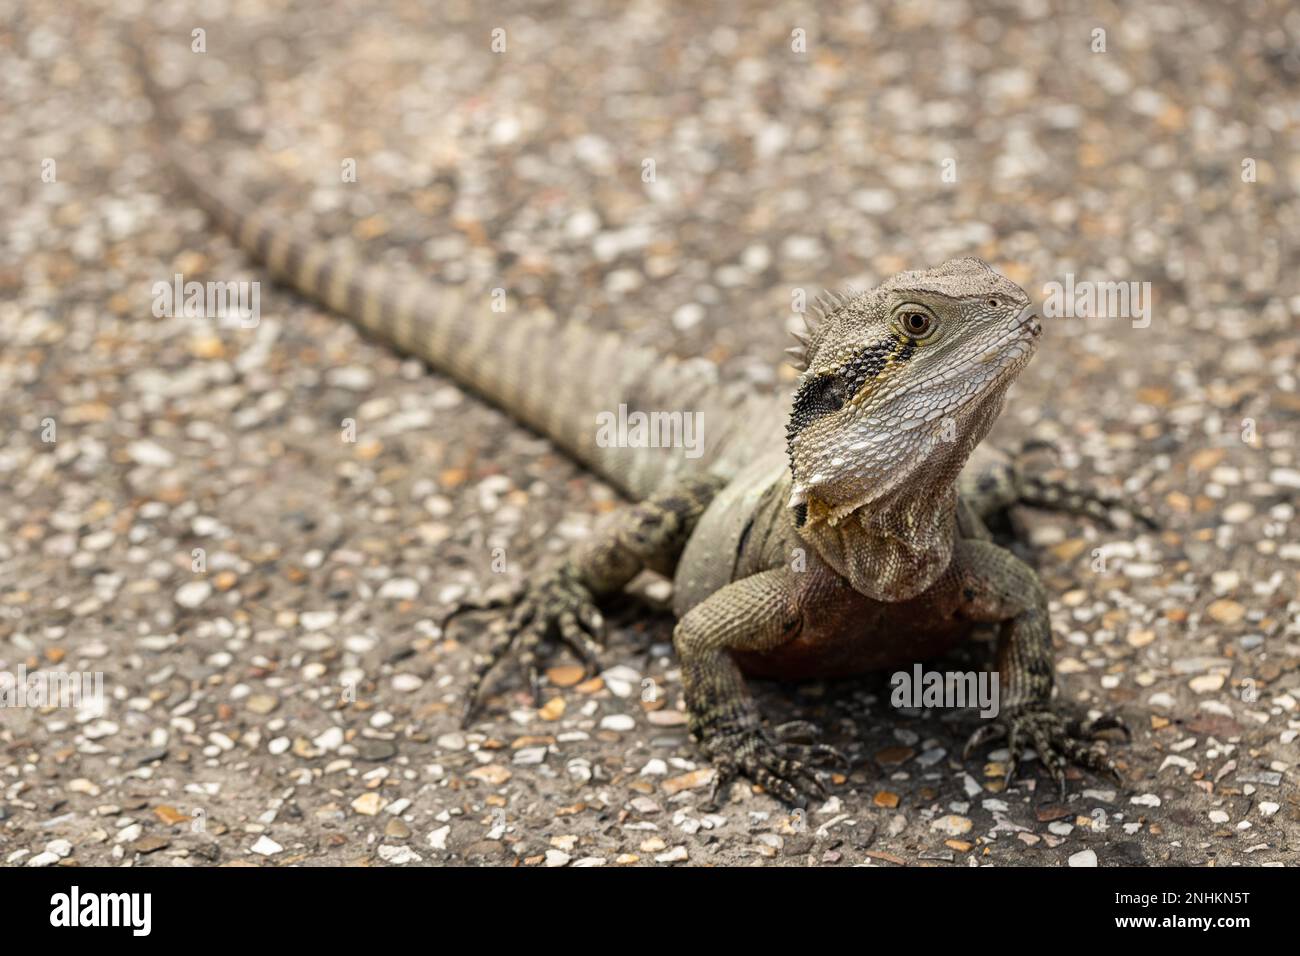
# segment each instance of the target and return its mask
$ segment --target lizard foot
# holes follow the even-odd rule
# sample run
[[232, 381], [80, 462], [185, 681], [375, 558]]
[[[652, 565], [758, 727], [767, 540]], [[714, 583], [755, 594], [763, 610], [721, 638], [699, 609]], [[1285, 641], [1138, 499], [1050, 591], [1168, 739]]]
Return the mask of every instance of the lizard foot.
[[512, 597], [495, 599], [457, 608], [448, 619], [464, 612], [496, 608], [513, 607], [509, 620], [493, 640], [486, 654], [476, 656], [474, 671], [467, 693], [461, 724], [467, 724], [477, 708], [481, 688], [488, 674], [510, 651], [517, 650], [520, 667], [527, 673], [535, 704], [541, 704], [541, 676], [538, 661], [539, 651], [546, 644], [558, 639], [569, 646], [583, 660], [588, 676], [600, 669], [600, 647], [597, 641], [603, 634], [604, 622], [591, 593], [566, 565], [542, 575]]
[[[727, 787], [739, 776], [745, 776], [789, 805], [803, 806], [809, 797], [825, 798], [828, 794], [815, 766], [836, 763], [848, 766], [848, 761], [840, 752], [825, 744], [789, 742], [781, 738], [790, 736], [790, 725], [782, 725], [775, 734], [754, 726], [731, 730], [717, 730], [704, 736], [702, 744], [716, 768], [716, 774], [707, 804], [716, 808]], [[800, 721], [799, 731], [806, 729]]]
[[1028, 707], [1015, 710], [1004, 717], [979, 728], [969, 737], [962, 756], [966, 759], [977, 746], [996, 740], [1007, 739], [1010, 753], [1004, 784], [1010, 786], [1024, 748], [1032, 746], [1064, 796], [1066, 787], [1065, 768], [1071, 763], [1108, 778], [1117, 783], [1123, 783], [1119, 772], [1107, 755], [1093, 744], [1098, 734], [1110, 730], [1120, 730], [1129, 739], [1129, 730], [1119, 716], [1106, 715], [1094, 720], [1070, 720], [1047, 707]]

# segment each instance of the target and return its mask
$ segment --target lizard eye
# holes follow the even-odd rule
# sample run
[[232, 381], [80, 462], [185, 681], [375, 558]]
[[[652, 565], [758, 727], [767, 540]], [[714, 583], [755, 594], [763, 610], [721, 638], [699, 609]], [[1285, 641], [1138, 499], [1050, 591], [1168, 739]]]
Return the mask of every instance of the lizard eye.
[[931, 315], [917, 311], [903, 312], [899, 319], [903, 329], [908, 335], [917, 338], [922, 338], [929, 334], [935, 323]]
[[999, 298], [992, 298], [988, 300], [988, 305], [994, 308], [998, 308], [1001, 304]]

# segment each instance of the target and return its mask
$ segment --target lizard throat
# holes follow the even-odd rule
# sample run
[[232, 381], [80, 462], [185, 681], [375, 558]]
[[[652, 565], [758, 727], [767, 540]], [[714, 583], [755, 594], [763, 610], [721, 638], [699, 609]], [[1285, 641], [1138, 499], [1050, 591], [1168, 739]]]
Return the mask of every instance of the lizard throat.
[[[798, 533], [816, 548], [819, 555], [860, 593], [877, 601], [898, 602], [915, 596], [928, 589], [950, 564], [955, 538], [957, 493], [954, 483], [919, 496], [901, 489], [830, 521], [811, 519]], [[810, 509], [818, 507], [814, 499], [809, 501]]]

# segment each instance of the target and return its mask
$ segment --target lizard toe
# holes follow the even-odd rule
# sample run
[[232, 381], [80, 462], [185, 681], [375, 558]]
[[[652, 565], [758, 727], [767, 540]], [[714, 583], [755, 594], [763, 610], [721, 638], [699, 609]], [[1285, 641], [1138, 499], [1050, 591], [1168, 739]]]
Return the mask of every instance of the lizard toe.
[[707, 797], [702, 806], [706, 812], [715, 812], [721, 807], [724, 796], [738, 775], [738, 768], [733, 764], [714, 759], [714, 777]]
[[1070, 722], [1068, 733], [1070, 737], [1092, 740], [1102, 733], [1113, 730], [1118, 730], [1123, 734], [1126, 741], [1132, 739], [1131, 730], [1123, 719], [1118, 714], [1104, 714], [1096, 718]]
[[1066, 790], [1066, 777], [1065, 773], [1066, 759], [1063, 753], [1063, 742], [1061, 737], [1053, 731], [1049, 722], [1037, 721], [1030, 725], [1030, 737], [1037, 755], [1058, 787], [1061, 797], [1064, 798]]
[[601, 649], [588, 631], [583, 628], [575, 611], [567, 608], [559, 614], [558, 625], [563, 640], [583, 661], [587, 676], [590, 677], [601, 669], [600, 653]]
[[797, 743], [778, 744], [779, 754], [790, 760], [820, 766], [834, 765], [846, 770], [851, 767], [851, 763], [846, 755], [835, 747], [820, 743], [803, 744]]
[[438, 625], [444, 634], [449, 633], [453, 624], [457, 624], [470, 615], [486, 613], [514, 607], [522, 600], [523, 590], [519, 587], [510, 587], [501, 592], [495, 593], [491, 590], [483, 595], [461, 599], [454, 603], [448, 611], [438, 620]]
[[819, 727], [810, 721], [802, 720], [792, 720], [775, 726], [771, 731], [777, 740], [784, 743], [813, 743], [822, 735]]
[[987, 743], [1003, 739], [1007, 736], [1007, 729], [1002, 723], [990, 722], [982, 725], [969, 736], [963, 748], [963, 760], [969, 759], [972, 752], [979, 747]]
[[1104, 777], [1119, 785], [1124, 785], [1123, 777], [1113, 760], [1102, 750], [1097, 747], [1072, 738], [1064, 738], [1063, 749], [1070, 762], [1091, 771], [1099, 776]]
[[1064, 797], [1066, 789], [1066, 768], [1074, 765], [1121, 784], [1122, 778], [1117, 768], [1104, 751], [1092, 743], [1096, 734], [1106, 730], [1127, 729], [1120, 718], [1109, 715], [1089, 721], [1067, 720], [1048, 708], [1030, 708], [1015, 712], [1006, 719], [1011, 757], [1006, 778], [1008, 787], [1013, 778], [1018, 759], [1022, 754], [1022, 744], [1031, 746]]

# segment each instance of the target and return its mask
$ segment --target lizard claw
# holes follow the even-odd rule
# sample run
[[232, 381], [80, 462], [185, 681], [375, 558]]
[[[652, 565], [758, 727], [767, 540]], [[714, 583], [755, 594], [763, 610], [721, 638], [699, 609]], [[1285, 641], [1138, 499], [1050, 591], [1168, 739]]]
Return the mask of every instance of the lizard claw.
[[813, 764], [824, 762], [830, 758], [845, 762], [843, 756], [827, 745], [782, 743], [764, 729], [753, 728], [729, 733], [715, 733], [707, 736], [703, 743], [717, 770], [707, 805], [717, 807], [721, 796], [736, 777], [743, 775], [788, 805], [805, 806], [809, 798], [826, 798], [829, 792]]
[[[569, 646], [583, 661], [588, 677], [600, 669], [600, 645], [596, 642], [603, 634], [604, 622], [591, 593], [566, 565], [537, 578], [509, 599], [493, 599], [493, 607], [513, 607], [509, 621], [493, 640], [486, 653], [477, 657], [462, 716], [462, 726], [468, 724], [477, 708], [483, 683], [490, 672], [510, 651], [517, 651], [519, 664], [526, 674], [535, 704], [540, 706], [542, 694], [541, 673], [538, 664], [539, 650], [557, 639]], [[491, 609], [480, 605], [466, 610], [484, 610]], [[461, 613], [462, 608], [457, 608], [451, 616]]]
[[999, 723], [986, 723], [977, 728], [969, 737], [963, 749], [963, 760], [967, 760], [976, 748], [986, 743], [1002, 739], [1007, 736], [1007, 728]]
[[493, 594], [491, 588], [483, 597], [468, 597], [455, 602], [452, 607], [439, 621], [439, 626], [444, 633], [448, 632], [453, 623], [468, 615], [487, 612], [514, 605], [520, 600], [524, 587], [516, 585], [508, 588], [503, 592]]
[[967, 741], [964, 758], [976, 747], [988, 741], [1007, 738], [1010, 754], [1003, 786], [1010, 787], [1024, 750], [1031, 745], [1064, 796], [1066, 788], [1065, 768], [1072, 763], [1119, 784], [1123, 780], [1112, 760], [1101, 750], [1092, 745], [1098, 734], [1116, 728], [1128, 735], [1128, 728], [1118, 716], [1104, 715], [1094, 720], [1069, 720], [1045, 706], [1031, 706], [1014, 710], [1004, 717], [975, 731]]

